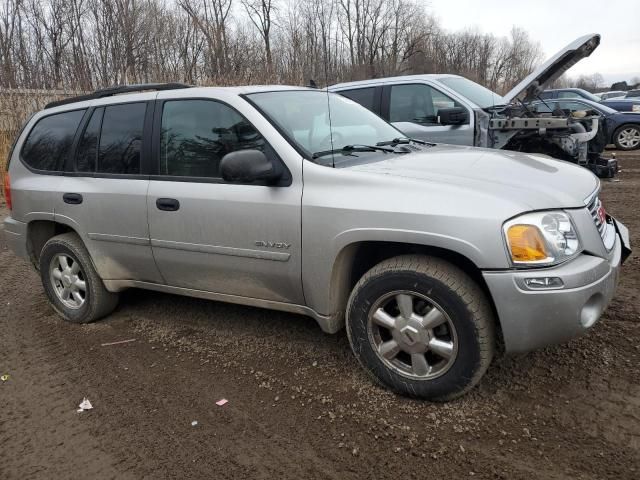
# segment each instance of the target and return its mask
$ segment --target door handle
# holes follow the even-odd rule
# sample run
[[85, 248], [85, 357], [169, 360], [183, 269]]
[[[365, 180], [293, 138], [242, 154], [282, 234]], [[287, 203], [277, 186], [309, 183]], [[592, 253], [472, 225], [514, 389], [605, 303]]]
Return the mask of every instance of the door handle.
[[64, 193], [63, 196], [63, 200], [65, 203], [75, 205], [80, 204], [83, 202], [83, 198], [81, 194], [75, 193]]
[[159, 210], [168, 211], [176, 211], [180, 209], [180, 204], [178, 200], [171, 198], [158, 198], [156, 201], [156, 205]]

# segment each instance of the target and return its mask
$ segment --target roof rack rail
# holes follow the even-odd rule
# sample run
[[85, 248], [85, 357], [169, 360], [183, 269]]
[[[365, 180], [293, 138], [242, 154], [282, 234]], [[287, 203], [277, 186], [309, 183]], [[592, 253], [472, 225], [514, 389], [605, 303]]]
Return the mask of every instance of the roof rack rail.
[[144, 84], [136, 84], [115, 86], [97, 90], [89, 94], [69, 98], [51, 102], [45, 105], [45, 109], [78, 102], [107, 97], [120, 94], [154, 90], [158, 91], [188, 88], [194, 87], [191, 85], [180, 83], [148, 83]]

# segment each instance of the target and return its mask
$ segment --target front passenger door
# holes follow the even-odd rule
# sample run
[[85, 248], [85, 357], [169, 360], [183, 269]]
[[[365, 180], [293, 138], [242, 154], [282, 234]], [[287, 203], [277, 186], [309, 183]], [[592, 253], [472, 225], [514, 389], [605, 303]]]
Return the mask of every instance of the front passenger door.
[[[409, 137], [439, 143], [445, 143], [463, 145], [474, 145], [473, 127], [469, 121], [462, 125], [443, 125], [438, 114], [440, 109], [458, 107], [466, 108], [458, 102], [435, 88], [426, 84], [416, 83], [414, 84], [396, 84], [386, 87], [388, 102], [388, 121], [390, 122]], [[469, 119], [473, 118], [473, 112], [469, 111]]]
[[299, 304], [303, 304], [301, 280], [301, 210], [302, 178], [292, 178], [287, 170], [288, 180], [277, 185], [230, 183], [224, 181], [220, 174], [220, 162], [225, 154], [244, 149], [262, 150], [274, 162], [282, 161], [267, 141], [247, 119], [228, 104], [212, 99], [167, 99], [157, 101], [154, 125], [154, 147], [158, 149], [158, 175], [151, 178], [148, 196], [149, 226], [153, 253], [166, 285], [228, 295]]

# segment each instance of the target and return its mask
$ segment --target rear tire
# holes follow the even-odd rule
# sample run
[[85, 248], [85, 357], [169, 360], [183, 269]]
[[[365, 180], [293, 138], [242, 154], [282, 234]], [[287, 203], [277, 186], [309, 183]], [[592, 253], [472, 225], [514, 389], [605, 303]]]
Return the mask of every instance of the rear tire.
[[112, 312], [116, 307], [118, 302], [118, 293], [108, 292], [94, 267], [89, 254], [80, 238], [74, 233], [66, 233], [52, 238], [45, 244], [41, 252], [39, 264], [41, 277], [45, 292], [55, 311], [65, 320], [74, 323], [89, 323], [105, 316]]
[[495, 351], [495, 333], [493, 312], [485, 295], [478, 285], [460, 269], [442, 259], [418, 255], [404, 255], [385, 260], [367, 272], [354, 287], [348, 302], [346, 323], [348, 337], [355, 356], [367, 371], [382, 385], [404, 395], [438, 401], [446, 401], [462, 395], [478, 384], [491, 362]]
[[615, 131], [613, 138], [616, 148], [625, 151], [634, 150], [640, 148], [640, 126], [636, 125], [623, 125]]

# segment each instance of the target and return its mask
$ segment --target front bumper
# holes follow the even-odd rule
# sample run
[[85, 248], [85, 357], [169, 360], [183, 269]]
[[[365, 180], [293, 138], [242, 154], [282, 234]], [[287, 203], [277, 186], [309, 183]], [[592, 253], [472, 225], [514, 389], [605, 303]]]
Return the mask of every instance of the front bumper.
[[11, 217], [7, 217], [4, 219], [3, 226], [4, 234], [7, 245], [15, 254], [23, 258], [28, 259], [29, 257], [27, 247], [27, 224], [16, 220]]
[[[608, 259], [584, 254], [569, 262], [560, 266], [542, 269], [500, 272], [484, 272], [483, 275], [494, 301], [501, 326], [507, 353], [520, 353], [566, 341], [583, 333], [595, 324], [613, 297], [617, 287], [621, 263], [629, 253], [628, 234], [625, 239], [626, 228], [618, 223], [615, 244]], [[543, 277], [557, 277], [561, 279], [565, 287], [552, 290], [532, 290], [525, 283], [525, 278], [540, 278]]]

